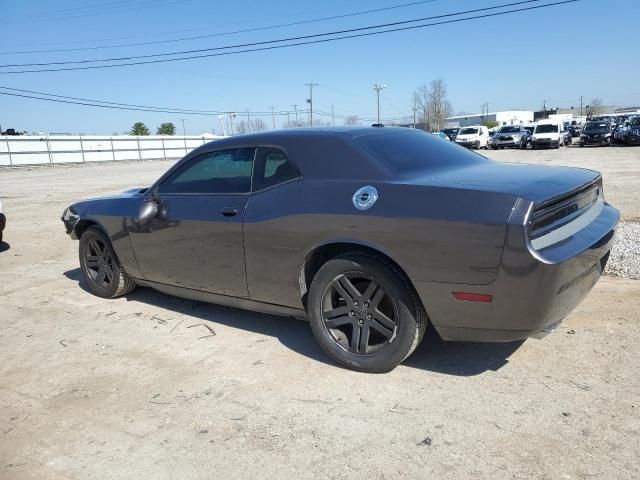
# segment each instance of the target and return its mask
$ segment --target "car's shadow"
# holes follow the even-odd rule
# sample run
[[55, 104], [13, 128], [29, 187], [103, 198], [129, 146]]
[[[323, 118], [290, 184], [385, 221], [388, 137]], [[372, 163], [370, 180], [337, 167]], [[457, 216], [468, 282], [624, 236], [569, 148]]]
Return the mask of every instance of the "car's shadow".
[[3, 241], [1, 242], [0, 243], [0, 253], [7, 251], [10, 249], [10, 244], [4, 241]]
[[[286, 317], [270, 315], [184, 299], [159, 292], [150, 288], [138, 288], [126, 296], [127, 301], [138, 302], [166, 309], [173, 312], [190, 315], [202, 320], [277, 338], [282, 345], [300, 354], [326, 364], [337, 366], [321, 349], [315, 340], [307, 322]], [[435, 330], [430, 326], [423, 341], [409, 358], [403, 362], [404, 366], [455, 376], [471, 376], [478, 375], [486, 371], [496, 371], [508, 362], [508, 357], [524, 342], [496, 343], [476, 343], [446, 342], [442, 341]], [[83, 280], [81, 270], [77, 268], [63, 273], [68, 278], [78, 282], [81, 288], [88, 292]]]

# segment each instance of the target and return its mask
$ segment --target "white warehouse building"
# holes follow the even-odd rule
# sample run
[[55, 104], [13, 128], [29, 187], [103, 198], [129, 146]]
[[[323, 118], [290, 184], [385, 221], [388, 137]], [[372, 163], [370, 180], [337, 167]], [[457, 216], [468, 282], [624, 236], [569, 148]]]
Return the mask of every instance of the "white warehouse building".
[[461, 127], [473, 125], [481, 125], [487, 121], [497, 121], [501, 125], [528, 124], [534, 121], [534, 111], [514, 110], [516, 111], [507, 111], [495, 112], [484, 114], [473, 114], [448, 117], [446, 120], [448, 126], [457, 126]]

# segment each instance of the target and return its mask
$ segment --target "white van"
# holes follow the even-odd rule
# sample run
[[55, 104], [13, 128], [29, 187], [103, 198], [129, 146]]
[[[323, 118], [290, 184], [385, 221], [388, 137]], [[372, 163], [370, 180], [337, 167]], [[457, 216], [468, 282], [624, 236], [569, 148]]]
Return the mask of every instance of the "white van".
[[563, 124], [560, 122], [553, 120], [540, 120], [537, 124], [533, 132], [531, 143], [532, 149], [543, 148], [558, 148], [564, 143]]
[[489, 133], [487, 126], [468, 126], [460, 129], [455, 139], [455, 143], [465, 147], [477, 149], [484, 148], [486, 149], [488, 145]]

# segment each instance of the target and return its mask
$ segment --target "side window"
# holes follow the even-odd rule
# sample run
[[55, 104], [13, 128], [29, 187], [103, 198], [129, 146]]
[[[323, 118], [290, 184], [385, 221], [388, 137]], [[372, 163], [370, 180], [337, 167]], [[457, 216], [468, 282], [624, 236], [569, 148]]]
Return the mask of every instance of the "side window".
[[158, 190], [160, 194], [185, 194], [248, 193], [251, 189], [251, 178], [254, 160], [254, 148], [241, 148], [207, 153], [194, 158], [163, 181]]
[[255, 191], [270, 187], [300, 177], [300, 175], [297, 169], [282, 150], [275, 148], [265, 148], [258, 149], [258, 158], [253, 190]]

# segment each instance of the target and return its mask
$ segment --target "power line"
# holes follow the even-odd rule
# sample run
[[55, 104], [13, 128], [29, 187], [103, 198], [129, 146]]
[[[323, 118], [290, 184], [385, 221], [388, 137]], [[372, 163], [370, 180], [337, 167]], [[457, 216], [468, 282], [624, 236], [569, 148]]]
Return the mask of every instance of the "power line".
[[341, 35], [331, 38], [303, 41], [288, 44], [209, 54], [193, 55], [175, 58], [150, 60], [104, 65], [94, 65], [79, 67], [55, 68], [1, 72], [1, 74], [29, 73], [59, 71], [81, 70], [161, 63], [201, 58], [231, 55], [235, 54], [278, 49], [295, 46], [322, 43], [352, 38], [370, 36], [393, 32], [410, 30], [497, 16], [549, 7], [564, 4], [576, 2], [580, 0], [564, 0], [541, 5], [537, 5], [499, 12], [424, 24], [401, 27], [350, 35], [341, 34], [383, 28], [431, 19], [459, 16], [475, 12], [486, 11], [512, 6], [537, 2], [542, 0], [522, 0], [522, 1], [494, 6], [423, 18], [337, 31], [282, 39], [187, 51], [104, 59], [84, 60], [60, 62], [37, 63], [0, 65], [0, 68], [11, 68], [29, 66], [40, 66], [78, 64], [113, 61], [119, 61], [203, 52], [242, 48], [249, 46], [261, 45], [316, 38], [334, 35]]
[[81, 47], [65, 49], [32, 50], [26, 51], [0, 52], [0, 55], [17, 54], [48, 53], [54, 53], [120, 48], [135, 46], [140, 46], [171, 43], [230, 35], [274, 29], [338, 19], [346, 18], [396, 9], [423, 4], [435, 2], [439, 0], [423, 0], [381, 8], [365, 10], [351, 13], [298, 21], [261, 27], [252, 28], [219, 33], [184, 37], [172, 39], [133, 43], [129, 43], [105, 46]]
[[[220, 114], [226, 114], [230, 110], [220, 111], [216, 110], [208, 111], [202, 111], [183, 109], [146, 106], [138, 106], [131, 104], [101, 101], [102, 100], [77, 99], [77, 97], [66, 97], [59, 95], [48, 94], [41, 92], [37, 95], [31, 95], [24, 93], [10, 93], [1, 90], [10, 90], [24, 92], [24, 90], [18, 89], [11, 89], [7, 87], [0, 87], [0, 91], [0, 95], [66, 104], [108, 109], [130, 111], [139, 111], [151, 113], [159, 113], [183, 115], [216, 116]], [[347, 115], [321, 111], [314, 111], [314, 113], [321, 116], [330, 117], [334, 116], [338, 118], [345, 119], [351, 115]], [[258, 116], [268, 115], [272, 112], [248, 111], [246, 113]], [[283, 116], [295, 113], [292, 111], [278, 111], [273, 113], [279, 116]], [[369, 122], [375, 119], [363, 117], [358, 117]], [[299, 113], [296, 104], [295, 114]], [[395, 120], [399, 118], [389, 118], [386, 120]], [[47, 98], [44, 96], [56, 97], [58, 98]]]
[[27, 14], [17, 15], [13, 17], [4, 17], [3, 24], [15, 24], [53, 19], [60, 20], [100, 15], [111, 13], [127, 12], [141, 10], [148, 8], [157, 8], [185, 2], [192, 0], [148, 0], [136, 5], [128, 1], [118, 1], [105, 4], [87, 5], [80, 7], [57, 11], [44, 12], [39, 14]]

